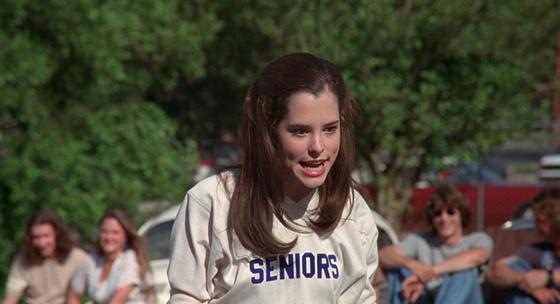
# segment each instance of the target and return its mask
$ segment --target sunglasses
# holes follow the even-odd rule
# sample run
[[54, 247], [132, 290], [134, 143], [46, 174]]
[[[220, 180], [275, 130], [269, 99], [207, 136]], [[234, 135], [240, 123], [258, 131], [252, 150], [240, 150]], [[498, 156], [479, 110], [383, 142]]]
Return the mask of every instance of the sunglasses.
[[443, 208], [436, 210], [434, 210], [432, 214], [433, 214], [434, 217], [438, 217], [442, 215], [443, 212], [446, 212], [449, 216], [453, 216], [457, 211], [457, 209], [452, 207], [446, 207], [448, 208]]

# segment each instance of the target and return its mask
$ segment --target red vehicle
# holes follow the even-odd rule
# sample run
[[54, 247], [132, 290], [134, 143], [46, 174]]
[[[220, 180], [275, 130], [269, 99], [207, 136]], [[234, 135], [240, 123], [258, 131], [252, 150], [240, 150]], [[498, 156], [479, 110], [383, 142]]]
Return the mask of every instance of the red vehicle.
[[[473, 213], [473, 227], [477, 230], [482, 230], [489, 227], [498, 226], [509, 220], [516, 209], [524, 203], [530, 202], [535, 195], [544, 187], [540, 184], [491, 183], [481, 185], [481, 202], [477, 200], [479, 188], [478, 184], [457, 184], [456, 187], [469, 199]], [[409, 213], [405, 216], [403, 225], [405, 230], [414, 229], [425, 227], [425, 208], [431, 194], [437, 186], [433, 185], [425, 188], [419, 188], [415, 189], [410, 199], [411, 209]], [[483, 221], [478, 220], [479, 215], [482, 215]], [[483, 208], [479, 210], [478, 206]]]

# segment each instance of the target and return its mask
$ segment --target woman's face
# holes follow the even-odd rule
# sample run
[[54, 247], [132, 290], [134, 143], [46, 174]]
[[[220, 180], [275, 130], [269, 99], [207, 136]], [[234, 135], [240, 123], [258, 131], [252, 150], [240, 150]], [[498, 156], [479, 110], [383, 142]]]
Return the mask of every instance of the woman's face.
[[320, 186], [324, 183], [329, 172], [337, 157], [340, 145], [340, 118], [337, 98], [330, 90], [326, 89], [317, 96], [306, 92], [299, 92], [290, 96], [287, 101], [287, 114], [279, 123], [276, 131], [286, 158], [288, 173], [284, 180], [284, 187], [289, 197], [294, 200], [301, 200], [310, 190]]
[[127, 239], [125, 230], [115, 218], [108, 217], [103, 220], [100, 226], [99, 237], [99, 241], [101, 248], [106, 256], [113, 256], [117, 255], [124, 250], [127, 242]]

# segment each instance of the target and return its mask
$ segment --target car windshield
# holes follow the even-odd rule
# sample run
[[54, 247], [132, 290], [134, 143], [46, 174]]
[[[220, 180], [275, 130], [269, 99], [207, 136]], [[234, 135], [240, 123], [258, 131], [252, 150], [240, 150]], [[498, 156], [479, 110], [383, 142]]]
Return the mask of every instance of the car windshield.
[[173, 225], [173, 221], [171, 220], [159, 224], [150, 229], [145, 235], [145, 238], [147, 243], [149, 255], [151, 260], [162, 259], [169, 259], [169, 243], [171, 231]]

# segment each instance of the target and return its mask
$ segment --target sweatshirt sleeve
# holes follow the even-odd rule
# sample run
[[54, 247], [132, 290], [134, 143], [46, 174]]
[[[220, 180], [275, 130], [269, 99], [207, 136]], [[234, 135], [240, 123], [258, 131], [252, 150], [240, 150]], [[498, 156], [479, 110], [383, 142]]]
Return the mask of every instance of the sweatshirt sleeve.
[[376, 296], [373, 285], [373, 278], [378, 266], [378, 255], [377, 246], [378, 230], [371, 211], [361, 196], [357, 196], [354, 205], [354, 209], [351, 215], [355, 220], [357, 231], [356, 237], [359, 237], [360, 244], [354, 258], [360, 260], [359, 267], [354, 271], [355, 275], [352, 277], [353, 281], [350, 285], [341, 295], [336, 303], [376, 303]]
[[171, 289], [171, 293], [169, 303], [207, 303], [211, 298], [213, 289], [212, 278], [216, 275], [217, 270], [212, 248], [212, 241], [213, 229], [211, 221], [212, 214], [210, 206], [203, 204], [188, 193], [185, 199], [181, 206], [173, 226], [170, 241], [170, 262], [168, 270], [168, 276]]
[[366, 285], [360, 297], [359, 303], [376, 303], [376, 295], [372, 285], [374, 275], [378, 268], [378, 264], [379, 260], [378, 255], [377, 241], [378, 235], [378, 230], [372, 215], [368, 212], [362, 216], [364, 217], [360, 221], [363, 248], [366, 253], [366, 262], [365, 260], [367, 280], [366, 281]]

